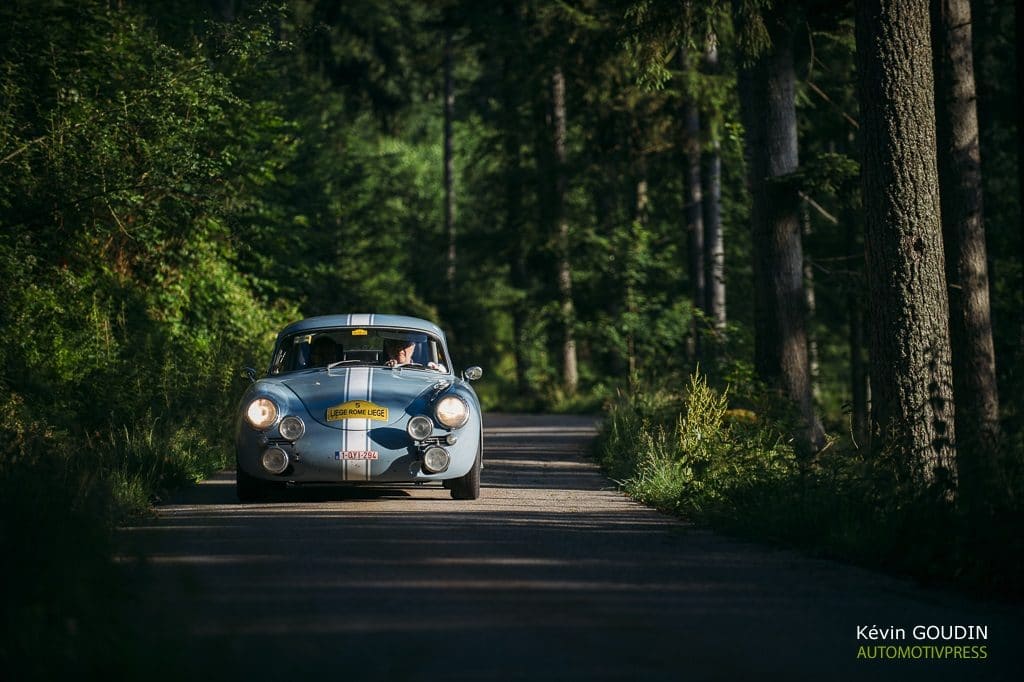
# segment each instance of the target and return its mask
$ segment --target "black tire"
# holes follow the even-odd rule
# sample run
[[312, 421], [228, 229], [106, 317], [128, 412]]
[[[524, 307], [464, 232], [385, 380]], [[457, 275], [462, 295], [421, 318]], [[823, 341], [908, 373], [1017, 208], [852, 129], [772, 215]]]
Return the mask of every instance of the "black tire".
[[260, 502], [268, 500], [274, 491], [278, 487], [275, 483], [262, 480], [249, 475], [236, 464], [236, 494], [240, 502], [245, 503]]
[[468, 473], [462, 477], [456, 479], [452, 479], [448, 482], [452, 499], [459, 500], [474, 500], [479, 498], [480, 494], [480, 486], [482, 462], [482, 449], [478, 447], [478, 451], [473, 465]]

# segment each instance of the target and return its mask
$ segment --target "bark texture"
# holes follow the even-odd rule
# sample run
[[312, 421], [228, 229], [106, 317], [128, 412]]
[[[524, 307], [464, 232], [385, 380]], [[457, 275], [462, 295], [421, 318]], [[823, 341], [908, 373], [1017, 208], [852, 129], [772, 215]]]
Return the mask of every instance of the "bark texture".
[[566, 126], [565, 81], [561, 67], [556, 66], [552, 74], [551, 84], [554, 166], [553, 212], [558, 253], [558, 285], [561, 301], [561, 314], [563, 338], [563, 387], [569, 395], [575, 394], [578, 384], [578, 376], [576, 346], [574, 334], [574, 310], [569, 242], [569, 225], [565, 214], [566, 174]]
[[[702, 176], [703, 188], [702, 195], [704, 234], [706, 293], [706, 311], [717, 337], [724, 333], [727, 322], [726, 307], [725, 257], [724, 240], [721, 221], [721, 148], [716, 117], [721, 112], [710, 111], [705, 114], [706, 128], [709, 139], [709, 148], [705, 156]], [[709, 33], [705, 40], [704, 67], [710, 73], [719, 73], [717, 37], [714, 33]]]
[[[1020, 227], [1020, 259], [1024, 263], [1024, 11], [1018, 5], [1015, 9], [1016, 78], [1017, 132], [1018, 189], [1019, 193], [1018, 208], [1022, 215]], [[1024, 344], [1024, 310], [1021, 310], [1021, 343]], [[1024, 291], [1024, 268], [1022, 268], [1021, 277], [1021, 290]]]
[[[692, 304], [696, 310], [705, 311], [706, 305], [704, 258], [704, 235], [702, 189], [701, 177], [700, 122], [699, 109], [691, 96], [687, 95], [684, 99], [682, 109], [684, 127], [682, 142], [685, 190], [684, 201], [684, 218], [687, 241], [688, 262]], [[702, 353], [701, 331], [703, 326], [700, 320], [695, 318], [693, 330], [693, 343], [695, 359], [700, 360]]]
[[721, 221], [721, 165], [720, 142], [715, 138], [711, 144], [711, 151], [707, 154], [703, 176], [704, 184], [703, 196], [707, 285], [707, 313], [716, 332], [723, 333], [727, 324], [726, 301], [725, 257], [724, 238]]
[[873, 451], [898, 456], [912, 472], [927, 481], [950, 482], [955, 475], [954, 410], [948, 316], [935, 149], [935, 121], [929, 9], [927, 0], [856, 0], [856, 30], [859, 97], [861, 103], [862, 179], [866, 225], [866, 256], [871, 315], [870, 328]]
[[755, 370], [767, 384], [780, 388], [795, 405], [803, 422], [798, 444], [805, 455], [823, 445], [823, 431], [814, 411], [808, 357], [801, 232], [798, 191], [791, 177], [799, 164], [794, 94], [795, 82], [791, 34], [783, 16], [774, 16], [767, 19], [773, 42], [772, 49], [740, 73], [740, 99], [746, 135], [752, 214], [755, 304]]
[[846, 242], [847, 252], [851, 265], [851, 281], [847, 288], [847, 308], [849, 327], [850, 380], [851, 384], [851, 432], [857, 448], [870, 448], [869, 390], [867, 364], [864, 357], [865, 339], [863, 268], [864, 251], [857, 238], [856, 220], [849, 210], [844, 215], [843, 221], [846, 226]]
[[999, 435], [999, 407], [989, 294], [989, 284], [983, 213], [981, 162], [972, 49], [971, 12], [969, 0], [932, 0], [932, 27], [936, 90], [936, 126], [942, 221], [950, 315], [950, 334], [952, 351], [959, 482], [962, 497], [969, 506], [981, 501], [990, 481], [995, 480]]
[[[811, 395], [816, 402], [821, 399], [819, 386], [820, 368], [817, 338], [814, 329], [814, 323], [817, 313], [813, 264], [809, 258], [805, 258], [803, 264], [804, 287], [805, 293], [805, 307], [807, 330], [808, 364], [811, 386]], [[813, 231], [809, 209], [806, 200], [801, 205], [800, 213], [803, 239], [809, 239]]]

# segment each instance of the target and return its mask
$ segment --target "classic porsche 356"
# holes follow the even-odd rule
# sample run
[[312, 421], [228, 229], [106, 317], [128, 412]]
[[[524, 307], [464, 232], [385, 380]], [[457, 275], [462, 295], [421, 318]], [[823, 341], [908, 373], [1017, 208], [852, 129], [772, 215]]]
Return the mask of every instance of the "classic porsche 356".
[[236, 430], [237, 494], [242, 502], [262, 500], [277, 489], [304, 484], [392, 484], [436, 482], [444, 485], [455, 499], [475, 499], [479, 497], [482, 462], [482, 415], [479, 401], [469, 382], [480, 377], [483, 371], [474, 365], [457, 375], [453, 370], [444, 334], [436, 324], [407, 316], [356, 314], [314, 317], [290, 324], [278, 334], [267, 374], [257, 380], [255, 370], [245, 370], [253, 382], [241, 400]]

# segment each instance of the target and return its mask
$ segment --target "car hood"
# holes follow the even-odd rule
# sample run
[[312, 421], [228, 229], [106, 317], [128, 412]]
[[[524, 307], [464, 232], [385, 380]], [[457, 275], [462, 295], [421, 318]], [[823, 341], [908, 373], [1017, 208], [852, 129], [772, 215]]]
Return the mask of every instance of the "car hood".
[[[411, 416], [428, 412], [429, 404], [434, 395], [453, 383], [450, 378], [433, 372], [413, 369], [397, 369], [361, 366], [306, 372], [280, 379], [281, 383], [293, 392], [303, 404], [311, 417], [325, 426], [345, 430], [364, 430], [369, 427], [403, 423]], [[377, 420], [328, 418], [328, 410], [357, 400], [364, 408], [367, 401], [387, 410], [387, 418]]]

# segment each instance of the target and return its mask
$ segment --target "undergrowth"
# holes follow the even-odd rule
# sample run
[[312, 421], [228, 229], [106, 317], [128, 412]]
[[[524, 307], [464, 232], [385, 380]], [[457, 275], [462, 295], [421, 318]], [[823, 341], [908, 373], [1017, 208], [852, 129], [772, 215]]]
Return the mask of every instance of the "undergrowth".
[[6, 591], [0, 642], [0, 663], [12, 679], [56, 679], [69, 675], [84, 679], [121, 678], [140, 672], [130, 667], [140, 663], [138, 648], [123, 619], [132, 597], [113, 558], [115, 525], [134, 516], [145, 515], [160, 496], [186, 482], [202, 478], [226, 463], [227, 449], [223, 443], [212, 443], [203, 433], [215, 433], [208, 424], [173, 425], [153, 418], [129, 425], [116, 425], [91, 433], [62, 428], [32, 414], [32, 410], [12, 396], [0, 404], [0, 549], [0, 569], [14, 589]]
[[[666, 390], [638, 391], [611, 403], [595, 448], [598, 460], [629, 496], [662, 510], [736, 534], [807, 548], [838, 558], [938, 582], [954, 582], [974, 590], [1020, 597], [1020, 576], [1024, 563], [1024, 548], [1017, 532], [1022, 518], [1019, 506], [1007, 501], [987, 519], [968, 521], [952, 499], [921, 485], [892, 459], [883, 455], [872, 458], [865, 452], [834, 440], [814, 456], [799, 458], [788, 435], [792, 425], [771, 415], [771, 407], [762, 402], [753, 409], [729, 409], [730, 393], [712, 388], [696, 373], [682, 393]], [[749, 395], [757, 391], [746, 391], [741, 403], [750, 405]]]

